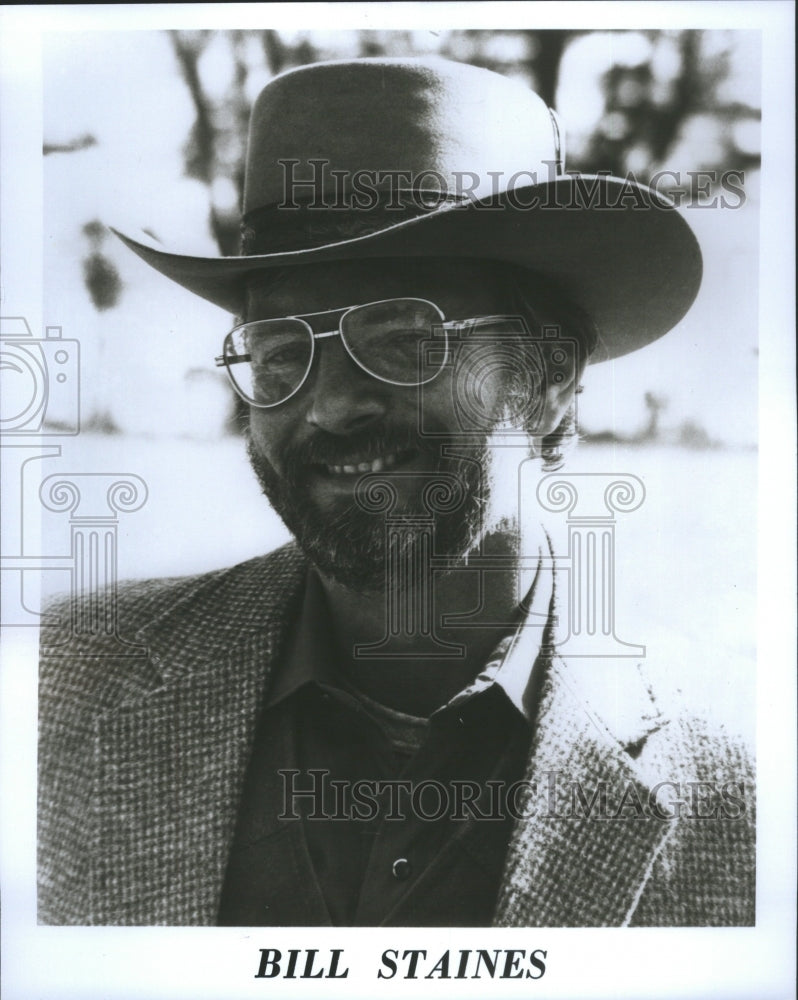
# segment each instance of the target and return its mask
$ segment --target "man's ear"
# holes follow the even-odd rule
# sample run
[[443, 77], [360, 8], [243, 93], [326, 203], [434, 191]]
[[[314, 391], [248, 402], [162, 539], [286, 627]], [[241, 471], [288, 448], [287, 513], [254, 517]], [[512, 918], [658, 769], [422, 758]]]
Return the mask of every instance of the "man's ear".
[[536, 433], [543, 436], [553, 433], [559, 425], [568, 409], [574, 404], [584, 366], [580, 365], [571, 372], [570, 377], [566, 377], [558, 382], [549, 378], [545, 392], [545, 401], [538, 428]]

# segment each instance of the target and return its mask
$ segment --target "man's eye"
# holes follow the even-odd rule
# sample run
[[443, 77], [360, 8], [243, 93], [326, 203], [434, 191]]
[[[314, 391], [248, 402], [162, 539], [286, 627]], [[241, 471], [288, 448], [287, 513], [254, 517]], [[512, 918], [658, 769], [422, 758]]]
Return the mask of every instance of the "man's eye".
[[392, 332], [385, 342], [385, 349], [392, 350], [410, 352], [416, 353], [420, 342], [422, 338], [418, 331], [412, 330], [406, 331], [396, 331]]
[[307, 351], [298, 345], [287, 345], [267, 350], [258, 352], [255, 359], [256, 366], [264, 367], [277, 367], [305, 363], [307, 359]]
[[271, 352], [264, 357], [263, 363], [268, 364], [277, 364], [291, 362], [299, 359], [299, 350], [287, 348]]

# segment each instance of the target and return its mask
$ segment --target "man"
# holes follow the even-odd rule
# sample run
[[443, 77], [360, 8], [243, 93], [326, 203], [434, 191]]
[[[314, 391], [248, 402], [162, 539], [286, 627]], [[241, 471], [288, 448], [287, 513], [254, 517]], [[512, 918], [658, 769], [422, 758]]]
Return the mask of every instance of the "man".
[[253, 471], [297, 543], [240, 566], [199, 577], [128, 585], [117, 596], [118, 633], [131, 644], [126, 658], [101, 635], [67, 634], [45, 650], [41, 679], [40, 920], [53, 923], [292, 925], [532, 925], [567, 926], [748, 924], [754, 922], [751, 777], [742, 752], [657, 693], [633, 660], [558, 654], [571, 624], [545, 534], [534, 521], [519, 477], [533, 459], [555, 469], [573, 432], [573, 402], [586, 364], [634, 351], [667, 332], [687, 311], [700, 285], [701, 255], [687, 223], [652, 191], [616, 178], [578, 180], [564, 173], [559, 121], [536, 95], [495, 73], [440, 61], [362, 60], [311, 66], [279, 76], [264, 89], [253, 110], [246, 169], [242, 256], [217, 260], [180, 256], [122, 237], [130, 248], [168, 277], [237, 315], [218, 360], [250, 410], [248, 445]]

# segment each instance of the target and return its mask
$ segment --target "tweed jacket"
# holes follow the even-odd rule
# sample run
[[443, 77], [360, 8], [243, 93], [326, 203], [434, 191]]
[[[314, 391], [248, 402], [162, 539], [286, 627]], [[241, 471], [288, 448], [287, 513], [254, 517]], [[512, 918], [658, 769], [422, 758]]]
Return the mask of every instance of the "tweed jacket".
[[[213, 925], [258, 713], [289, 625], [298, 610], [306, 563], [292, 544], [264, 557], [199, 577], [128, 584], [118, 594], [118, 635], [83, 635], [78, 628], [43, 630], [40, 687], [39, 809], [39, 922], [96, 925]], [[555, 655], [544, 663], [526, 779], [544, 794], [520, 812], [510, 840], [493, 924], [552, 927], [749, 925], [754, 923], [754, 830], [753, 777], [743, 749], [720, 733], [691, 718], [674, 700], [660, 704], [632, 661], [566, 661]], [[658, 810], [651, 807], [665, 791], [673, 800]], [[733, 791], [723, 800], [717, 790], [730, 783]]]

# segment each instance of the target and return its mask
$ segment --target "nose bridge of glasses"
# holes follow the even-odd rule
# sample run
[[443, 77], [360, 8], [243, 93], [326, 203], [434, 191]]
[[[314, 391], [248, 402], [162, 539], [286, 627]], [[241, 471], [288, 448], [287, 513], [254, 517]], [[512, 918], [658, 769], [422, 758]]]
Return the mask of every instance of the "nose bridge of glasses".
[[352, 308], [351, 306], [332, 310], [325, 310], [313, 313], [305, 313], [292, 317], [303, 323], [310, 331], [314, 339], [321, 339], [334, 336], [339, 334], [342, 317]]
[[[314, 347], [308, 373], [308, 377], [317, 385], [325, 386], [325, 392], [335, 386], [339, 392], [342, 388], [342, 373], [346, 370], [347, 376], [343, 381], [347, 386], [353, 385], [352, 374], [363, 367], [342, 333], [341, 319], [347, 310], [341, 310], [338, 315], [336, 324], [334, 328], [311, 330]], [[323, 325], [329, 327], [331, 320], [327, 319]], [[355, 369], [349, 368], [354, 363]], [[306, 323], [308, 318], [303, 317]]]
[[307, 420], [333, 433], [352, 428], [384, 414], [386, 406], [385, 386], [380, 387], [383, 380], [373, 374], [348, 344], [339, 327], [333, 330], [312, 332], [313, 342], [321, 341], [315, 349], [304, 380], [306, 394]]

